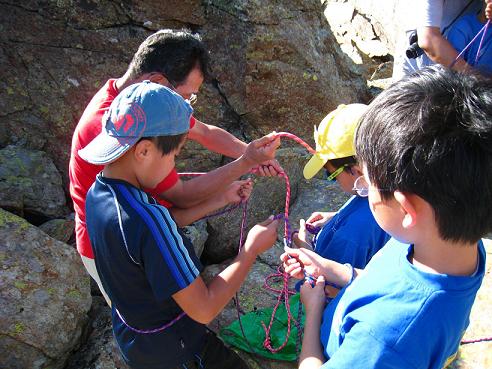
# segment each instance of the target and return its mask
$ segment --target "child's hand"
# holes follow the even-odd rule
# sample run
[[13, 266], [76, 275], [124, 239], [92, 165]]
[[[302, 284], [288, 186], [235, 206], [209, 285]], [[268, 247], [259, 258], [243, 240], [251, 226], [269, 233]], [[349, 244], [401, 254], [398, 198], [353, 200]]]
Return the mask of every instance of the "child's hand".
[[251, 194], [253, 186], [253, 183], [251, 179], [241, 180], [232, 182], [226, 189], [223, 195], [226, 203], [229, 204], [236, 204], [242, 201], [248, 200]]
[[306, 229], [306, 223], [304, 219], [300, 219], [299, 231], [295, 233], [294, 234], [292, 239], [296, 246], [300, 248], [304, 247], [305, 248], [312, 249], [309, 237], [308, 237]]
[[283, 267], [286, 273], [295, 278], [300, 279], [304, 279], [304, 270], [315, 278], [323, 274], [323, 268], [322, 263], [324, 259], [313, 251], [312, 251], [305, 248], [295, 249], [285, 247], [285, 252], [279, 257], [283, 263]]
[[336, 213], [337, 212], [313, 212], [307, 220], [306, 223], [309, 224], [314, 227], [321, 227], [329, 221]]
[[301, 287], [300, 291], [300, 295], [301, 301], [305, 307], [306, 315], [315, 313], [318, 314], [322, 313], [325, 305], [326, 300], [325, 291], [325, 279], [321, 274], [317, 279], [313, 288], [309, 282], [305, 282]]
[[245, 252], [252, 252], [257, 255], [265, 251], [273, 245], [277, 238], [277, 230], [279, 222], [278, 220], [274, 220], [272, 215], [267, 220], [254, 226], [249, 232], [246, 240], [244, 246]]
[[259, 139], [253, 141], [249, 143], [242, 157], [247, 163], [253, 167], [262, 163], [269, 160], [273, 160], [275, 157], [275, 153], [280, 144], [280, 138], [276, 137], [276, 133], [273, 132]]

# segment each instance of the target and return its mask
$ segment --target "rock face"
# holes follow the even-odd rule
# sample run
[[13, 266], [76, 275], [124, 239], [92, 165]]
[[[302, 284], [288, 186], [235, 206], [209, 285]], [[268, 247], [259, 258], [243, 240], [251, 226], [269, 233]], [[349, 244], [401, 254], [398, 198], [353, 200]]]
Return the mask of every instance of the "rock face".
[[2, 363], [7, 368], [62, 368], [70, 352], [77, 346], [83, 327], [87, 322], [87, 313], [91, 304], [89, 279], [76, 252], [69, 246], [51, 238], [19, 217], [0, 209], [0, 258], [2, 265], [0, 272], [0, 299], [2, 308], [0, 312], [0, 353], [2, 357]]
[[402, 21], [405, 17], [406, 7], [411, 6], [408, 1], [399, 0], [391, 1], [361, 0], [324, 0], [325, 9], [324, 13], [343, 52], [358, 66], [357, 70], [365, 75], [369, 79], [383, 79], [391, 77], [392, 71], [392, 63], [387, 67], [379, 67], [382, 63], [392, 61], [396, 46], [405, 26]]
[[52, 161], [44, 152], [25, 149], [20, 147], [9, 146], [0, 150], [0, 207], [10, 210], [20, 215], [24, 215], [47, 217], [64, 216], [68, 211], [66, 204], [65, 195], [62, 186], [62, 180], [58, 171]]
[[[196, 116], [208, 123], [220, 125], [247, 141], [271, 130], [281, 128], [306, 138], [311, 136], [312, 127], [340, 103], [359, 102], [368, 99], [365, 81], [350, 69], [323, 16], [320, 2], [316, 0], [258, 1], [184, 0], [160, 2], [130, 3], [81, 1], [29, 2], [20, 5], [13, 1], [4, 2], [0, 18], [0, 71], [2, 75], [0, 94], [0, 147], [12, 144], [46, 151], [55, 163], [67, 185], [67, 170], [72, 132], [83, 110], [96, 91], [111, 77], [121, 77], [141, 41], [153, 31], [164, 27], [173, 28], [188, 27], [200, 33], [211, 51], [213, 79], [202, 88], [196, 107]], [[211, 169], [221, 162], [220, 156], [212, 155], [192, 146], [194, 161], [185, 161], [185, 168]]]

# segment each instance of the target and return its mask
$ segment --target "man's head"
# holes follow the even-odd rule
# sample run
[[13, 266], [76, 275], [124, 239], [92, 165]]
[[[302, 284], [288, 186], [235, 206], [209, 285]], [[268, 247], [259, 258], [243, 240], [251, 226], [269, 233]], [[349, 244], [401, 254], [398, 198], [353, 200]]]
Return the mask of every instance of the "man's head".
[[141, 77], [149, 78], [149, 75], [159, 74], [163, 81], [151, 77], [152, 81], [160, 83], [178, 91], [185, 99], [190, 99], [192, 94], [196, 94], [203, 80], [207, 78], [209, 74], [209, 59], [208, 52], [199, 35], [190, 32], [186, 30], [174, 31], [176, 30], [165, 29], [157, 32], [149, 36], [139, 47], [132, 60], [126, 73], [128, 80], [137, 80]]
[[[176, 152], [181, 146], [189, 129], [189, 122], [192, 112], [192, 108], [180, 95], [165, 87], [148, 81], [144, 81], [130, 86], [123, 90], [114, 100], [109, 109], [103, 117], [102, 122], [103, 127], [101, 133], [83, 149], [79, 150], [80, 157], [90, 163], [100, 165], [107, 165], [116, 161], [130, 151], [155, 152], [162, 156]], [[167, 173], [160, 173], [155, 176], [164, 178]]]
[[393, 201], [398, 193], [416, 195], [431, 206], [440, 238], [456, 242], [475, 242], [492, 229], [492, 144], [492, 81], [478, 76], [466, 75], [435, 67], [427, 69], [394, 84], [378, 96], [370, 105], [357, 130], [355, 144], [358, 161], [365, 169], [369, 182], [379, 191], [369, 192], [369, 197], [378, 195], [384, 201]]
[[316, 144], [316, 152], [305, 166], [303, 171], [305, 179], [309, 179], [316, 175], [323, 168], [325, 168], [329, 180], [338, 180], [343, 190], [347, 192], [352, 192], [352, 188], [353, 182], [360, 173], [355, 156], [354, 137], [356, 127], [362, 115], [366, 111], [367, 106], [363, 104], [354, 104], [344, 105], [342, 104], [335, 110], [331, 112], [323, 119], [318, 128], [314, 127], [314, 137]]

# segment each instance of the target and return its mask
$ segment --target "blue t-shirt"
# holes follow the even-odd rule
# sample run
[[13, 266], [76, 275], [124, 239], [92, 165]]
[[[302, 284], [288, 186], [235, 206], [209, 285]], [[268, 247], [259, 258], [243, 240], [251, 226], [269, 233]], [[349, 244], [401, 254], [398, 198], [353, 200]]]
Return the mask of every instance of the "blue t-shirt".
[[[485, 25], [480, 22], [475, 14], [469, 14], [458, 19], [451, 28], [448, 34], [448, 40], [455, 49], [460, 53]], [[469, 64], [487, 73], [492, 73], [492, 29], [490, 25], [485, 36], [477, 63], [475, 65], [475, 60], [480, 42], [483, 34], [481, 34], [465, 52], [463, 56], [464, 60]]]
[[170, 322], [183, 312], [171, 296], [190, 285], [198, 276], [202, 267], [189, 241], [181, 235], [167, 209], [159, 204], [150, 196], [125, 181], [105, 178], [100, 174], [87, 194], [86, 203], [86, 219], [88, 232], [95, 256], [95, 264], [103, 285], [112, 302], [112, 313], [113, 331], [124, 358], [132, 368], [142, 369], [173, 368], [189, 360], [200, 351], [204, 341], [205, 326], [185, 316], [168, 328], [158, 333], [148, 334], [137, 333], [127, 327], [118, 316], [116, 309], [131, 327], [141, 330], [149, 330], [161, 327]]
[[388, 234], [380, 228], [371, 212], [367, 198], [356, 196], [352, 196], [343, 206], [331, 220], [324, 225], [320, 232], [314, 240], [315, 248], [315, 252], [324, 257], [342, 263], [349, 263], [357, 268], [364, 268], [375, 253], [383, 247], [390, 238]]
[[453, 276], [441, 274], [432, 274], [421, 271], [408, 261], [408, 256], [413, 250], [413, 246], [391, 239], [378, 255], [371, 260], [366, 269], [366, 273], [357, 278], [351, 285], [341, 291], [333, 301], [325, 308], [321, 330], [321, 341], [325, 355], [329, 360], [321, 367], [342, 369], [365, 368], [390, 369], [414, 369], [418, 368], [441, 369], [456, 353], [463, 334], [469, 323], [470, 310], [485, 273], [485, 250], [481, 241], [478, 244], [479, 257], [477, 272], [471, 276]]

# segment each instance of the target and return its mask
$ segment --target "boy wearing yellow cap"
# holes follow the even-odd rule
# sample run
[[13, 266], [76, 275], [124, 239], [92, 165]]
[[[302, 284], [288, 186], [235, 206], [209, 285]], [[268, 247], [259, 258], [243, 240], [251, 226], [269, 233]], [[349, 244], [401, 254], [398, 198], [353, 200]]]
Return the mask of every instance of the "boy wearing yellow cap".
[[363, 104], [341, 105], [325, 117], [318, 127], [314, 129], [314, 137], [316, 144], [316, 154], [309, 160], [304, 169], [304, 175], [306, 179], [310, 179], [322, 169], [326, 170], [328, 180], [336, 180], [344, 192], [354, 194], [337, 213], [314, 212], [306, 221], [301, 220], [299, 235], [293, 239], [298, 247], [309, 247], [310, 243], [307, 238], [306, 231], [306, 224], [314, 228], [322, 227], [320, 231], [314, 238], [312, 242], [315, 252], [323, 257], [342, 263], [348, 263], [356, 268], [364, 268], [371, 258], [389, 239], [389, 235], [380, 228], [372, 215], [366, 198], [358, 196], [353, 188], [355, 180], [362, 175], [362, 170], [357, 164], [354, 146], [354, 133], [359, 120], [368, 107]]

